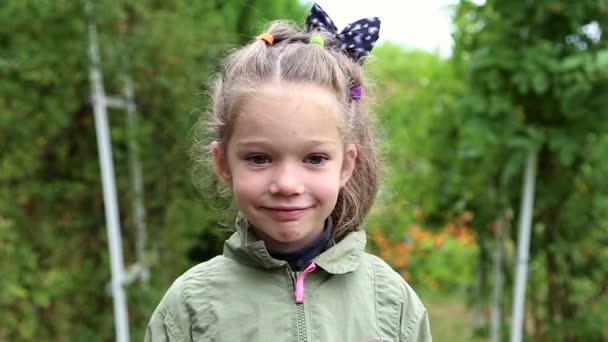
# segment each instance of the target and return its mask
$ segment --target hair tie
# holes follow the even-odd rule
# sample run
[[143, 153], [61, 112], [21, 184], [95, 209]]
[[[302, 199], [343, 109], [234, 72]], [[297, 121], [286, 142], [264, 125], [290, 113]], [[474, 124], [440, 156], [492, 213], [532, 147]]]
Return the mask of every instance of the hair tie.
[[274, 38], [273, 37], [270, 33], [265, 32], [263, 33], [262, 33], [256, 37], [257, 40], [261, 40], [265, 42], [268, 45], [272, 46], [274, 42]]
[[351, 99], [356, 100], [360, 100], [363, 94], [363, 90], [361, 86], [355, 86], [350, 89], [350, 95]]
[[309, 44], [316, 44], [322, 46], [320, 47], [324, 47], [324, 40], [322, 37], [318, 36], [311, 36], [309, 40]]

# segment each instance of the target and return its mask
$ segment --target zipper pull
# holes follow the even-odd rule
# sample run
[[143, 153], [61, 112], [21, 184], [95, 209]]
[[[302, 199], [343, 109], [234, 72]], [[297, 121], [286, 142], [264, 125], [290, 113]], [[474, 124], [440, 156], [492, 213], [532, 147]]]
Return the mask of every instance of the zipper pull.
[[304, 280], [307, 274], [313, 272], [316, 268], [316, 264], [312, 263], [306, 267], [304, 271], [303, 271], [298, 275], [296, 279], [295, 290], [294, 295], [296, 304], [302, 304], [304, 300]]

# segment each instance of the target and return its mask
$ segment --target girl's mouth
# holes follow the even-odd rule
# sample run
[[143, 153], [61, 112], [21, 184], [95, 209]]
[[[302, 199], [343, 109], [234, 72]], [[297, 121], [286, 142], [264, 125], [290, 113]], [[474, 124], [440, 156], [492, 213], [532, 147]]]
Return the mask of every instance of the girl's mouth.
[[264, 207], [263, 209], [269, 213], [273, 217], [280, 220], [291, 220], [296, 219], [304, 215], [308, 208], [309, 207]]

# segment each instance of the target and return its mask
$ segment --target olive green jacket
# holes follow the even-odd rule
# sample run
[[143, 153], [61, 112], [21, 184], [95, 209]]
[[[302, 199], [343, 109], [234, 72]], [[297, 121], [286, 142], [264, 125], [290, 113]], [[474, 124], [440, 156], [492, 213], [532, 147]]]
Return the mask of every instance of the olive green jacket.
[[225, 244], [223, 254], [190, 269], [174, 282], [152, 315], [146, 331], [145, 341], [321, 341], [326, 342], [416, 341], [431, 341], [427, 311], [411, 287], [382, 260], [364, 252], [366, 238], [364, 231], [350, 232], [344, 239], [315, 258], [305, 271], [293, 273], [285, 261], [273, 259], [268, 253], [263, 242], [255, 238], [245, 225], [237, 223], [237, 231]]

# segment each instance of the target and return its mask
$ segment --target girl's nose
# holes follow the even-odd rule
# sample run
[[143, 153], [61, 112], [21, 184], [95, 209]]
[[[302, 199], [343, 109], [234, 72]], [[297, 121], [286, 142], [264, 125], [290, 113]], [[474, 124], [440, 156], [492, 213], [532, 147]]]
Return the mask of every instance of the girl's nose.
[[296, 166], [284, 164], [277, 167], [276, 172], [275, 172], [271, 181], [269, 190], [272, 195], [281, 195], [288, 196], [300, 194], [304, 193], [304, 186], [301, 177], [298, 172]]

